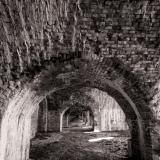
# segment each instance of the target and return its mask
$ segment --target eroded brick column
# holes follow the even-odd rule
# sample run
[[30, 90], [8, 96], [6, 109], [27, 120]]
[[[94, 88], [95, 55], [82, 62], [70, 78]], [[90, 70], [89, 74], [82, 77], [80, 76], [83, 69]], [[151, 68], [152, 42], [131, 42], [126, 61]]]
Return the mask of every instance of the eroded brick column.
[[152, 151], [151, 144], [150, 127], [148, 125], [149, 123], [147, 121], [141, 120], [141, 126], [137, 123], [139, 123], [138, 120], [131, 120], [131, 125], [129, 126], [133, 126], [129, 129], [131, 129], [131, 134], [132, 138], [131, 136], [132, 144], [131, 143], [132, 147], [132, 156], [134, 159], [141, 160], [145, 159], [146, 160], [151, 160], [152, 158]]
[[131, 129], [130, 127], [131, 131], [131, 138], [132, 152], [132, 157], [137, 160], [141, 160], [141, 155], [140, 144], [139, 137], [140, 139], [139, 134], [139, 130], [138, 126], [137, 122], [138, 124], [137, 120], [131, 120], [129, 126], [130, 124]]
[[94, 119], [94, 130], [95, 132], [100, 131], [101, 131], [101, 117], [100, 112], [99, 112], [95, 114]]
[[38, 132], [47, 132], [48, 124], [48, 107], [47, 98], [45, 98], [39, 105], [38, 121]]
[[151, 138], [151, 134], [149, 133], [151, 133], [151, 129], [152, 127], [150, 123], [150, 120], [144, 120], [142, 121], [144, 132], [145, 145], [147, 152], [146, 158], [147, 160], [151, 160], [152, 158], [152, 143], [150, 142], [152, 142]]
[[69, 114], [63, 116], [63, 120], [62, 124], [63, 126], [61, 127], [68, 127], [69, 121]]
[[90, 116], [90, 112], [88, 111], [86, 111], [87, 117], [87, 125], [90, 125], [91, 123]]
[[31, 117], [34, 112], [38, 106], [40, 99], [31, 90], [26, 88], [26, 89], [20, 91], [16, 93], [14, 97], [10, 100], [7, 108], [2, 119], [1, 127], [0, 152], [0, 160], [27, 160], [29, 156], [30, 143], [31, 133]]
[[32, 115], [31, 118], [31, 138], [34, 138], [37, 132], [38, 122], [38, 109], [39, 111], [38, 107]]
[[48, 112], [48, 127], [47, 128], [49, 132], [60, 132], [60, 111], [58, 110], [52, 110]]

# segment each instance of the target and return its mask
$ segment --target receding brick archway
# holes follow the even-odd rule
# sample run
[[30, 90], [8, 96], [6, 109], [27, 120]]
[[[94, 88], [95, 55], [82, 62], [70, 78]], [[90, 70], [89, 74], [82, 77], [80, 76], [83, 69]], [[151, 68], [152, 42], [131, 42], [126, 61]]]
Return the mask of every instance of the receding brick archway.
[[[94, 119], [94, 116], [92, 108], [88, 106], [85, 106], [81, 104], [75, 103], [76, 104], [72, 104], [71, 106], [64, 107], [66, 108], [62, 110], [60, 114], [60, 132], [62, 132], [63, 124], [63, 119], [65, 114], [68, 110], [72, 109], [74, 105], [78, 105], [79, 106], [87, 109], [87, 111], [88, 109], [91, 114], [93, 119]], [[93, 127], [94, 127], [94, 126], [93, 125]]]
[[[85, 87], [96, 88], [105, 92], [106, 92], [118, 102], [124, 112], [126, 116], [129, 121], [128, 123], [131, 131], [133, 156], [134, 158], [144, 160], [148, 160], [152, 159], [152, 155], [150, 133], [150, 127], [149, 122], [151, 113], [149, 108], [146, 104], [142, 97], [141, 93], [139, 93], [139, 88], [135, 84], [135, 80], [132, 73], [131, 74], [117, 63], [110, 60], [111, 64], [106, 61], [91, 63], [90, 64], [86, 61], [78, 61], [76, 67], [76, 64], [65, 64], [59, 65], [58, 69], [54, 66], [45, 71], [36, 79], [29, 85], [24, 88], [25, 89], [18, 90], [9, 102], [2, 120], [1, 131], [1, 142], [0, 155], [2, 160], [24, 160], [28, 158], [30, 139], [30, 122], [31, 116], [34, 111], [38, 106], [39, 103], [43, 100], [46, 95], [58, 90], [64, 90], [72, 91], [76, 89]], [[112, 69], [113, 72], [109, 71], [106, 74], [105, 70]], [[48, 78], [44, 77], [47, 75]]]
[[[137, 120], [137, 116], [143, 123], [141, 122], [144, 134], [141, 134], [148, 144], [144, 143], [146, 147], [150, 146], [149, 123], [151, 113], [148, 106], [151, 99], [147, 99], [150, 89], [159, 78], [159, 67], [157, 67], [159, 59], [159, 34], [160, 30], [159, 15], [159, 2], [155, 0], [129, 1], [120, 0], [116, 1], [109, 0], [103, 1], [92, 0], [72, 1], [58, 1], [49, 0], [45, 3], [42, 1], [33, 1], [29, 6], [30, 1], [8, 1], [4, 0], [0, 5], [2, 14], [0, 24], [2, 29], [0, 33], [1, 37], [0, 53], [1, 57], [0, 83], [2, 87], [0, 97], [1, 115], [2, 119], [1, 132], [0, 159], [4, 160], [24, 160], [24, 156], [27, 151], [26, 147], [29, 141], [29, 137], [23, 140], [24, 133], [28, 133], [30, 115], [39, 102], [48, 94], [54, 90], [66, 87], [59, 79], [49, 83], [49, 79], [43, 79], [44, 83], [48, 83], [48, 88], [44, 95], [38, 94], [32, 90], [30, 86], [26, 87], [26, 83], [33, 81], [34, 77], [42, 71], [51, 60], [56, 54], [61, 55], [61, 52], [66, 51], [66, 52], [78, 50], [97, 58], [102, 57], [112, 57], [121, 59], [125, 64], [127, 68], [131, 67], [131, 71], [125, 70], [124, 66], [114, 60], [103, 64], [100, 62], [98, 66], [93, 64], [93, 66], [89, 65], [84, 66], [84, 70], [75, 69], [79, 71], [87, 74], [89, 81], [95, 81], [96, 84], [109, 78], [112, 82], [116, 81], [123, 91], [131, 99], [133, 103], [124, 97], [121, 99], [118, 93], [116, 97], [122, 105], [125, 111], [127, 116]], [[134, 112], [131, 112], [124, 107], [125, 103], [127, 108], [131, 108], [131, 106], [136, 106], [137, 112], [132, 108]], [[146, 149], [146, 159], [151, 159], [150, 154], [150, 149]], [[55, 77], [60, 73], [59, 71], [55, 71], [51, 76]], [[134, 75], [136, 75], [144, 82], [140, 83]], [[85, 79], [85, 76], [79, 76], [79, 79]], [[37, 85], [43, 91], [44, 87]], [[64, 71], [70, 69], [64, 67]], [[18, 148], [15, 146], [16, 139]], [[97, 77], [101, 77], [99, 82]], [[15, 86], [16, 93], [13, 91]], [[18, 141], [19, 136], [22, 140]], [[129, 102], [133, 105], [127, 105]], [[54, 86], [52, 91], [51, 85]], [[21, 149], [24, 151], [20, 154]], [[103, 68], [102, 73], [100, 67]], [[105, 87], [101, 87], [103, 90]]]
[[[106, 92], [118, 102], [125, 114], [131, 131], [133, 156], [137, 159], [152, 159], [151, 139], [150, 134], [150, 125], [149, 123], [151, 119], [152, 114], [150, 109], [148, 106], [145, 90], [146, 92], [148, 88], [141, 84], [137, 77], [126, 68], [117, 58], [105, 59], [98, 61], [93, 61], [93, 63], [88, 63], [85, 59], [78, 63], [79, 67], [75, 69], [76, 71], [71, 69], [73, 64], [71, 64], [67, 72], [62, 71], [61, 73], [56, 75], [59, 83], [64, 84], [64, 86], [61, 86], [62, 91], [67, 89], [67, 92], [75, 90], [79, 88], [87, 87], [96, 88], [105, 92]], [[145, 87], [144, 92], [141, 88]], [[75, 67], [77, 62], [74, 63]], [[45, 89], [44, 85], [42, 88]], [[43, 83], [39, 85], [42, 86]], [[56, 81], [53, 82], [57, 83]], [[46, 93], [49, 94], [50, 92]]]
[[[148, 122], [149, 119], [147, 119], [146, 114], [150, 114], [147, 112], [139, 112], [139, 109], [138, 111], [137, 107], [130, 98], [120, 87], [108, 80], [107, 79], [105, 83], [100, 83], [96, 81], [89, 81], [89, 80], [81, 84], [71, 86], [68, 89], [70, 91], [73, 91], [81, 88], [86, 87], [96, 88], [102, 91], [106, 92], [118, 102], [124, 112], [126, 116], [131, 133], [132, 139], [132, 148], [133, 154], [132, 156], [137, 159], [152, 159], [151, 143], [150, 134], [150, 129], [149, 131], [150, 126]], [[63, 89], [65, 90], [66, 90], [67, 88]], [[64, 92], [63, 90], [61, 91]]]

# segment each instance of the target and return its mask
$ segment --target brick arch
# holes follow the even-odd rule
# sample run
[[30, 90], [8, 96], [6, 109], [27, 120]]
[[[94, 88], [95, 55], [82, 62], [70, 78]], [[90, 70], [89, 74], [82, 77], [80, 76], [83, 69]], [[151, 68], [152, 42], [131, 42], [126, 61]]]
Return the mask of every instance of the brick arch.
[[[87, 106], [91, 108], [93, 113], [94, 113], [94, 118], [96, 113], [99, 109], [99, 108], [95, 101], [96, 100], [89, 95], [84, 94], [85, 92], [86, 91], [91, 92], [89, 91], [96, 88], [91, 88], [80, 86], [82, 87], [78, 86], [75, 86], [75, 87], [71, 89], [71, 87], [69, 90], [69, 88], [57, 91], [57, 92], [54, 93], [59, 94], [62, 99], [65, 103], [64, 104], [66, 105], [61, 106], [60, 109], [62, 108], [66, 108], [61, 111], [62, 113], [66, 111], [66, 109], [68, 109], [70, 108], [65, 106], [68, 104], [73, 105], [74, 104], [79, 104], [85, 106]], [[73, 100], [71, 104], [70, 103], [70, 97], [76, 93], [78, 92], [79, 94], [75, 97], [74, 102]], [[128, 121], [127, 121], [129, 124], [129, 120], [134, 118], [134, 115], [130, 115], [130, 117], [128, 114]], [[100, 129], [101, 131], [100, 127], [99, 125], [97, 129]], [[106, 96], [110, 97], [107, 93]], [[63, 99], [64, 94], [66, 97], [64, 98]], [[132, 129], [130, 124], [130, 130]], [[127, 118], [125, 115], [125, 119]], [[103, 91], [98, 90], [101, 92]], [[115, 98], [114, 101], [116, 102]], [[65, 102], [66, 100], [68, 103]], [[67, 96], [68, 99], [66, 99]], [[107, 92], [102, 92], [105, 93]], [[121, 108], [120, 105], [119, 107]], [[81, 98], [82, 96], [82, 100]], [[60, 128], [62, 128], [61, 126]], [[81, 88], [78, 88], [79, 87]]]
[[[131, 133], [132, 141], [132, 145], [133, 157], [137, 159], [153, 159], [151, 158], [152, 154], [151, 147], [150, 130], [149, 119], [146, 118], [145, 112], [139, 113], [137, 107], [127, 94], [118, 86], [114, 83], [113, 83], [109, 80], [106, 81], [105, 84], [100, 83], [96, 81], [91, 81], [87, 80], [86, 82], [80, 84], [74, 85], [70, 87], [63, 89], [65, 90], [73, 92], [75, 90], [85, 87], [96, 88], [100, 90], [108, 93], [108, 95], [115, 99], [120, 106], [124, 112], [128, 121], [127, 123], [128, 123]], [[63, 90], [60, 91], [64, 92]]]
[[66, 108], [61, 111], [60, 116], [60, 131], [62, 131], [63, 125], [63, 118], [66, 112], [73, 107], [73, 105], [79, 105], [83, 107], [83, 106], [87, 108], [91, 113], [92, 116], [94, 117], [93, 111], [91, 107], [90, 106], [86, 106], [82, 104], [76, 103], [74, 104], [71, 106], [67, 106]]
[[[119, 62], [115, 59], [105, 59], [97, 61], [93, 59], [91, 60], [80, 59], [73, 62], [54, 65], [50, 66], [39, 75], [29, 84], [24, 88], [20, 89], [10, 100], [5, 112], [3, 116], [1, 128], [0, 155], [0, 159], [5, 160], [23, 160], [28, 157], [29, 149], [29, 141], [30, 137], [29, 133], [30, 129], [30, 117], [32, 113], [38, 106], [38, 105], [43, 99], [46, 95], [57, 90], [62, 90], [64, 89], [73, 90], [77, 88], [87, 87], [96, 88], [103, 91], [108, 93], [112, 97], [119, 103], [127, 117], [131, 120], [131, 129], [133, 157], [139, 159], [150, 160], [152, 155], [150, 146], [151, 147], [149, 119], [151, 114], [147, 104], [145, 95], [143, 91], [140, 87], [138, 79], [134, 77], [134, 75]], [[141, 88], [144, 88], [143, 84]], [[66, 65], [70, 65], [69, 67]], [[18, 143], [14, 142], [18, 141]]]
[[2, 118], [1, 126], [0, 149], [0, 159], [5, 160], [11, 160], [9, 159], [18, 160], [23, 160], [29, 157], [30, 133], [31, 116], [34, 111], [38, 106], [38, 104], [42, 97], [37, 97], [33, 91], [32, 91], [27, 87], [24, 88], [15, 92], [15, 93], [9, 101], [5, 111]]
[[[77, 85], [81, 86], [81, 84], [85, 83], [96, 84], [97, 89], [100, 85], [102, 90], [105, 86], [105, 83], [109, 83], [112, 82], [112, 86], [111, 84], [110, 87], [115, 86], [120, 89], [124, 91], [132, 100], [136, 106], [137, 112], [142, 119], [149, 119], [152, 117], [152, 113], [150, 108], [148, 106], [150, 100], [148, 96], [148, 93], [150, 88], [144, 83], [138, 79], [138, 77], [133, 74], [128, 66], [126, 67], [119, 59], [115, 58], [103, 58], [103, 60], [96, 60], [92, 59], [88, 61], [88, 60], [81, 59], [78, 61], [72, 63], [64, 64], [60, 65], [60, 69], [56, 69], [56, 65], [48, 69], [41, 75], [40, 80], [38, 85], [33, 87], [33, 90], [36, 90], [38, 95], [47, 95], [54, 91], [58, 88], [63, 90], [67, 87], [71, 88], [71, 91], [75, 89], [75, 88], [71, 86]], [[64, 70], [65, 68], [68, 64], [71, 65], [72, 69], [65, 72]], [[78, 65], [78, 69], [76, 68]]]
[[[98, 55], [110, 56], [121, 57], [126, 64], [133, 65], [133, 71], [136, 67], [138, 61], [144, 67], [140, 68], [146, 73], [140, 75], [147, 80], [156, 81], [159, 73], [157, 70], [156, 65], [159, 54], [158, 50], [159, 38], [157, 35], [160, 27], [155, 28], [159, 21], [158, 15], [157, 2], [153, 0], [152, 5], [149, 3], [141, 1], [105, 1], [102, 2], [98, 1], [84, 0], [79, 3], [69, 1], [67, 5], [68, 14], [50, 14], [50, 11], [55, 12], [56, 7], [63, 12], [63, 3], [58, 3], [55, 8], [54, 5], [47, 6], [55, 2], [52, 0], [45, 4], [41, 1], [33, 1], [32, 6], [28, 5], [28, 1], [23, 2], [19, 1], [10, 1], [6, 4], [4, 0], [1, 4], [1, 9], [4, 14], [1, 15], [2, 19], [1, 24], [2, 28], [2, 32], [0, 33], [2, 42], [1, 49], [1, 54], [3, 58], [0, 80], [0, 84], [4, 85], [11, 80], [16, 81], [22, 79], [29, 81], [37, 72], [41, 71], [41, 67], [43, 67], [44, 61], [48, 61], [54, 55], [53, 51], [59, 54], [62, 51], [79, 49], [89, 53], [85, 47], [88, 44], [91, 48], [91, 55], [94, 51]], [[132, 73], [124, 68], [118, 61], [111, 61], [112, 70], [110, 72], [117, 75], [123, 75], [116, 79], [124, 91], [134, 103], [142, 119], [148, 122], [150, 114], [150, 111], [148, 107], [148, 99], [146, 98], [148, 93], [147, 86], [142, 85]], [[2, 115], [11, 105], [14, 109], [17, 103], [12, 104], [13, 97], [9, 100], [9, 104], [3, 97], [4, 93], [2, 95], [1, 104], [3, 108]], [[76, 32], [70, 33], [70, 28], [72, 27], [78, 31]], [[105, 62], [102, 68], [105, 70], [109, 65]], [[37, 6], [41, 6], [42, 10], [36, 12]], [[55, 23], [57, 18], [63, 20], [59, 23]], [[108, 77], [113, 81], [114, 81], [114, 75]], [[39, 15], [42, 15], [42, 23], [39, 19]], [[78, 9], [76, 14], [74, 11], [75, 6]], [[113, 24], [108, 22], [109, 19], [113, 20]], [[144, 38], [143, 33], [145, 33], [148, 38]], [[55, 82], [59, 86], [63, 83]], [[20, 9], [18, 6], [27, 6]], [[87, 23], [87, 29], [86, 26], [86, 20], [92, 23]], [[130, 12], [128, 17], [128, 5]], [[36, 13], [36, 19], [32, 18]], [[147, 9], [150, 5], [152, 9]], [[24, 32], [19, 32], [22, 28]], [[150, 39], [154, 41], [150, 44]], [[102, 76], [102, 78], [107, 79], [107, 77]], [[18, 21], [16, 26], [13, 24]], [[15, 32], [15, 26], [18, 29]], [[67, 45], [64, 43], [67, 39]], [[151, 12], [156, 8], [155, 12]], [[77, 18], [73, 17], [77, 14]], [[8, 20], [12, 22], [8, 24]], [[134, 39], [133, 35], [137, 35]], [[93, 80], [96, 76], [92, 76]], [[70, 15], [73, 11], [74, 13]], [[147, 18], [148, 16], [152, 18]]]
[[[112, 97], [118, 102], [125, 114], [127, 118], [130, 122], [128, 122], [131, 129], [132, 143], [133, 157], [137, 159], [152, 159], [151, 139], [150, 134], [150, 126], [149, 122], [151, 119], [152, 113], [148, 105], [148, 100], [145, 92], [149, 89], [144, 84], [140, 82], [138, 78], [116, 58], [106, 59], [105, 58], [101, 61], [94, 61], [88, 64], [85, 60], [77, 64], [81, 64], [81, 65], [79, 70], [74, 72], [73, 70], [68, 72], [63, 72], [59, 73], [55, 76], [59, 83], [63, 84], [62, 90], [66, 88], [72, 92], [75, 89], [85, 87], [97, 88], [98, 89], [108, 93]], [[52, 89], [49, 87], [50, 90], [49, 95]]]

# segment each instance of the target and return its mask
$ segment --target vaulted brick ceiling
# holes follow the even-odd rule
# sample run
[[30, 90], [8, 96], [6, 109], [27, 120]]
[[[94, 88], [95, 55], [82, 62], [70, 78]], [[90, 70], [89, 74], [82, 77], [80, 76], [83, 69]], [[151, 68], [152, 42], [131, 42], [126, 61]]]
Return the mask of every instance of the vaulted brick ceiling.
[[80, 0], [60, 1], [30, 1], [32, 0], [20, 1], [2, 0], [0, 4], [1, 13], [0, 16], [0, 38], [1, 42], [0, 46], [1, 52], [1, 84], [5, 84], [9, 82], [11, 84], [21, 79], [25, 80], [34, 76], [38, 72], [40, 72], [41, 68], [54, 56], [61, 53], [68, 53], [72, 51], [81, 51], [85, 55], [93, 55], [93, 57], [101, 56], [110, 57], [116, 57], [122, 60], [126, 67], [132, 68], [130, 70], [140, 76], [139, 78], [148, 82], [154, 82], [158, 77], [159, 48], [159, 25], [158, 14], [159, 12], [156, 1], [142, 1], [138, 2], [134, 1], [109, 1], [111, 0], [104, 1], [90, 0], [86, 1]]

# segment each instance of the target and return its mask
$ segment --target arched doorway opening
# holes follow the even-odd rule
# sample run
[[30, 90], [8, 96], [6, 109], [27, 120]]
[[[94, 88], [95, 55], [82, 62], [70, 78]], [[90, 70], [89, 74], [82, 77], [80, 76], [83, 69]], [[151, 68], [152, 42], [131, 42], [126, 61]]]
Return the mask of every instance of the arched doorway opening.
[[92, 111], [90, 107], [77, 104], [76, 104], [72, 106], [71, 107], [66, 109], [62, 112], [60, 116], [61, 118], [62, 127], [62, 131], [68, 130], [77, 131], [75, 130], [79, 131], [81, 130], [82, 131], [89, 131], [94, 130], [94, 116]]
[[[119, 79], [109, 79], [105, 78], [104, 71], [105, 69], [104, 64], [108, 65], [115, 65], [115, 63], [109, 63], [105, 61], [100, 63], [103, 65], [98, 64], [88, 65], [87, 63], [77, 72], [72, 71], [72, 65], [65, 74], [63, 71], [65, 66], [58, 66], [62, 69], [56, 69], [55, 66], [47, 71], [43, 72], [33, 83], [34, 84], [28, 86], [21, 90], [17, 91], [10, 101], [4, 116], [3, 116], [1, 128], [1, 153], [0, 155], [2, 160], [10, 160], [11, 158], [14, 160], [23, 160], [28, 158], [30, 141], [30, 131], [31, 117], [32, 113], [36, 110], [39, 104], [46, 96], [48, 94], [57, 90], [61, 90], [63, 92], [64, 89], [71, 90], [84, 87], [97, 88], [107, 93], [116, 100], [123, 110], [127, 118], [130, 130], [131, 131], [132, 143], [131, 147], [133, 152], [132, 157], [139, 159], [143, 159], [148, 160], [152, 159], [152, 154], [150, 134], [150, 126], [149, 122], [151, 113], [145, 102], [140, 98], [142, 95], [137, 93], [138, 88], [133, 85], [130, 85], [134, 82], [130, 79], [127, 80], [125, 75], [120, 81], [122, 83], [119, 83]], [[96, 73], [94, 69], [91, 69], [97, 65], [101, 68], [98, 68], [99, 74]], [[46, 75], [51, 78], [45, 79], [46, 86], [45, 87], [43, 76], [45, 77]], [[123, 70], [123, 75], [129, 74], [128, 71]], [[15, 123], [11, 125], [11, 121]], [[52, 77], [49, 76], [53, 73]], [[19, 143], [14, 143], [17, 141]], [[117, 69], [113, 67], [113, 69]], [[113, 72], [109, 72], [108, 74]], [[44, 84], [43, 86], [40, 84]], [[112, 66], [109, 67], [112, 68]], [[118, 70], [119, 73], [119, 67]]]
[[[73, 139], [75, 140], [74, 145], [78, 144], [80, 139], [78, 138], [81, 137], [81, 146], [77, 147], [82, 151], [82, 147], [84, 150], [89, 146], [95, 149], [98, 148], [99, 151], [103, 151], [103, 153], [106, 149], [106, 153], [104, 153], [103, 157], [105, 157], [107, 153], [107, 157], [110, 156], [110, 158], [118, 156], [118, 152], [114, 150], [114, 155], [113, 152], [113, 147], [114, 149], [115, 150], [119, 150], [118, 146], [121, 148], [119, 152], [120, 152], [119, 158], [121, 157], [127, 156], [127, 154], [128, 146], [126, 150], [126, 147], [128, 142], [124, 139], [127, 139], [128, 137], [123, 135], [123, 137], [117, 132], [116, 132], [114, 127], [112, 128], [114, 132], [107, 132], [109, 133], [105, 132], [108, 131], [108, 127], [104, 128], [102, 133], [101, 131], [97, 132], [96, 131], [92, 132], [88, 131], [85, 126], [81, 124], [82, 120], [80, 123], [74, 123], [73, 127], [72, 125], [73, 123], [71, 122], [70, 130], [66, 130], [66, 128], [62, 129], [63, 133], [59, 133], [55, 132], [51, 133], [46, 132], [37, 137], [37, 141], [36, 140], [32, 141], [31, 152], [31, 159], [36, 159], [36, 156], [42, 155], [39, 158], [45, 157], [40, 153], [44, 153], [44, 150], [50, 150], [51, 153], [48, 155], [52, 155], [51, 154], [55, 148], [57, 149], [56, 155], [59, 156], [58, 151], [60, 152], [60, 148], [56, 147], [56, 145], [54, 144], [50, 144], [51, 148], [47, 147], [47, 145], [46, 144], [46, 148], [35, 145], [37, 144], [35, 143], [39, 141], [39, 137], [41, 139], [40, 142], [44, 143], [48, 141], [47, 137], [52, 137], [49, 139], [51, 143], [53, 143], [52, 135], [58, 136], [61, 135], [65, 136], [65, 140], [66, 138], [69, 145], [73, 143]], [[67, 101], [64, 105], [64, 107], [66, 107], [68, 103], [68, 107], [61, 111], [64, 115], [67, 111], [70, 112], [69, 108], [70, 109], [72, 107], [73, 110], [71, 112], [76, 110], [77, 109], [81, 109], [77, 111], [79, 111], [79, 114], [82, 108], [86, 110], [90, 108], [94, 109], [94, 113], [97, 118], [95, 119], [99, 125], [95, 127], [100, 129], [101, 127], [101, 122], [99, 122], [99, 117], [103, 111], [102, 112], [98, 112], [100, 108], [104, 109], [103, 108], [108, 105], [112, 108], [115, 104], [110, 99], [104, 100], [105, 97], [109, 95], [102, 93], [101, 95], [101, 91], [94, 89], [90, 89], [91, 91], [90, 91], [94, 96], [98, 96], [97, 99], [99, 102], [98, 106], [97, 107], [96, 101], [93, 103], [87, 103], [93, 106], [92, 107], [82, 106], [80, 102], [84, 105], [85, 98], [80, 97], [80, 94], [78, 94], [78, 98], [74, 97], [74, 101], [69, 102]], [[98, 146], [97, 148], [97, 144], [99, 144], [104, 143], [100, 141], [106, 141], [106, 143], [110, 143], [110, 146], [109, 144], [105, 146]], [[64, 141], [60, 139], [58, 142], [56, 141], [58, 145], [58, 146], [65, 142]], [[93, 151], [92, 159], [95, 158], [95, 150], [90, 150], [91, 154]], [[58, 122], [58, 118], [57, 121], [55, 118], [55, 121], [52, 121], [52, 125], [56, 126], [55, 125], [54, 123]], [[101, 120], [101, 121], [106, 123], [105, 117], [104, 116]], [[82, 154], [79, 150], [74, 150], [74, 152], [75, 156], [78, 151]], [[66, 150], [69, 147], [73, 147], [70, 145], [66, 146]], [[83, 134], [81, 133], [76, 133], [79, 132], [86, 132], [87, 131], [88, 132]], [[70, 155], [70, 159], [72, 159], [74, 155]], [[63, 94], [65, 94], [66, 94], [67, 90], [65, 92], [63, 89]], [[82, 130], [82, 126], [85, 128], [85, 130]], [[72, 97], [75, 95], [73, 92]], [[83, 100], [82, 103], [79, 99]], [[80, 113], [80, 118], [82, 118], [81, 114]], [[69, 135], [66, 133], [70, 132], [70, 134]], [[86, 90], [83, 87], [82, 90]], [[79, 103], [77, 103], [77, 100], [79, 100]], [[64, 158], [66, 154], [62, 156]], [[55, 157], [54, 153], [52, 156]], [[60, 95], [62, 98], [62, 93]], [[75, 126], [75, 124], [80, 126]], [[69, 104], [72, 104], [71, 107]], [[69, 136], [72, 135], [72, 138]], [[82, 153], [85, 154], [85, 151]], [[74, 118], [75, 114], [73, 114]], [[110, 151], [108, 150], [110, 147]], [[67, 152], [67, 154], [71, 154], [69, 153]], [[93, 93], [91, 92], [92, 91], [94, 91]], [[54, 106], [51, 107], [55, 108]], [[63, 109], [63, 106], [61, 106], [62, 108]], [[108, 123], [111, 125], [113, 124]], [[99, 106], [100, 103], [101, 106]], [[50, 123], [49, 126], [51, 126]], [[83, 140], [86, 139], [86, 141]]]

